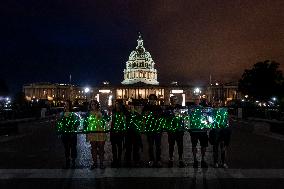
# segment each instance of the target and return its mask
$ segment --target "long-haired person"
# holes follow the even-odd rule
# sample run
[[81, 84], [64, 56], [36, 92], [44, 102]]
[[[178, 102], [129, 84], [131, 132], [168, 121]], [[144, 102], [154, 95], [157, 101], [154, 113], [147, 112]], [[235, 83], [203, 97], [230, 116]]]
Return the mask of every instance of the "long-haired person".
[[92, 164], [91, 169], [97, 168], [98, 167], [97, 160], [97, 156], [99, 156], [99, 162], [100, 162], [99, 166], [101, 169], [105, 168], [104, 163], [104, 147], [106, 139], [105, 126], [105, 125], [101, 111], [99, 102], [95, 100], [91, 100], [89, 106], [89, 111], [87, 115], [85, 120], [85, 124], [87, 128], [86, 131], [90, 133], [87, 134], [87, 141], [89, 141], [91, 145], [91, 151], [93, 162], [93, 166]]

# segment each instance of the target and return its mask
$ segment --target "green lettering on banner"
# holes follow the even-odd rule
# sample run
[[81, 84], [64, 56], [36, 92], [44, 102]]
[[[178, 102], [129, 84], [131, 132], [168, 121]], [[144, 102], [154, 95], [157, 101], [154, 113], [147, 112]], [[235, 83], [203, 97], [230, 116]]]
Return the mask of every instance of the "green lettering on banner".
[[[127, 123], [126, 116], [122, 113], [116, 113], [112, 116], [114, 116], [115, 123], [113, 123], [113, 131], [118, 132], [123, 132], [130, 128], [131, 124], [131, 128], [138, 132], [144, 133], [151, 132], [159, 132], [166, 131], [173, 132], [178, 131], [197, 130], [219, 128], [225, 128], [229, 126], [228, 121], [228, 113], [227, 108], [203, 108], [199, 107], [189, 109], [187, 113], [178, 113], [173, 116], [162, 115], [158, 117], [151, 112], [149, 114], [141, 115], [136, 112], [130, 113], [130, 119]], [[82, 121], [75, 113], [70, 113], [69, 116], [64, 116], [59, 119], [56, 125], [56, 130], [59, 132], [76, 132], [80, 133], [99, 132], [108, 132], [111, 130], [106, 129], [106, 125], [110, 120], [110, 118], [106, 116], [102, 118], [98, 119], [94, 115], [90, 114], [85, 118], [80, 118], [84, 120]], [[78, 126], [80, 123], [80, 121], [83, 122], [84, 129], [78, 132]]]

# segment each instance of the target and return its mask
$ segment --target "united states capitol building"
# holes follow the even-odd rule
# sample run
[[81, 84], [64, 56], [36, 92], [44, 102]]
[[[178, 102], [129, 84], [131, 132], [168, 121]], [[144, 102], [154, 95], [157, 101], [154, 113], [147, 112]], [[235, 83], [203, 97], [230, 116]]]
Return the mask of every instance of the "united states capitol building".
[[124, 79], [121, 83], [125, 85], [133, 84], [141, 82], [146, 84], [153, 85], [159, 85], [159, 83], [157, 80], [157, 71], [154, 67], [155, 63], [152, 58], [150, 53], [144, 48], [143, 44], [143, 40], [140, 34], [137, 41], [138, 43], [136, 49], [132, 51], [129, 57], [129, 59], [126, 63], [126, 67], [124, 70]]
[[68, 84], [44, 83], [36, 83], [28, 84], [23, 86], [23, 92], [25, 93], [26, 99], [30, 101], [39, 100], [46, 100], [52, 105], [57, 106], [67, 100], [70, 100], [75, 103], [78, 104], [94, 99], [98, 100], [103, 106], [110, 106], [115, 99], [121, 99], [127, 104], [131, 103], [139, 105], [146, 103], [149, 95], [154, 93], [158, 98], [158, 104], [168, 104], [170, 96], [174, 95], [178, 96], [180, 105], [186, 105], [187, 102], [192, 102], [197, 98], [202, 98], [210, 102], [217, 100], [221, 101], [225, 103], [230, 100], [236, 99], [240, 97], [237, 91], [237, 85], [235, 84], [212, 85], [211, 83], [206, 86], [193, 86], [178, 84], [177, 82], [173, 82], [167, 85], [160, 85], [158, 78], [158, 72], [155, 68], [155, 63], [150, 53], [145, 48], [141, 34], [138, 35], [136, 48], [131, 52], [123, 71], [123, 80], [120, 85], [112, 85], [108, 82], [104, 82], [99, 86], [87, 87], [74, 85], [70, 83]]

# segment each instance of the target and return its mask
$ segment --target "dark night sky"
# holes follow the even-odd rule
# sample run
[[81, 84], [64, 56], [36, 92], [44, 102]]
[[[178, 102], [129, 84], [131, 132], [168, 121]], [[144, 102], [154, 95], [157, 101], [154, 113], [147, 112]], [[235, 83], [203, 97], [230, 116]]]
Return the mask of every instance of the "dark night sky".
[[87, 0], [7, 0], [0, 2], [0, 62], [1, 66], [0, 76], [6, 80], [12, 92], [19, 91], [24, 83], [39, 82], [68, 82], [70, 72], [74, 83], [85, 85], [95, 85], [107, 80], [115, 84], [121, 83], [123, 77], [122, 72], [130, 53], [136, 46], [137, 32], [141, 30], [144, 41], [144, 45], [151, 54], [158, 70], [158, 80], [162, 83], [167, 83], [174, 80], [189, 84], [203, 84], [209, 82], [209, 76], [211, 72], [213, 80], [220, 80], [224, 82], [237, 80], [246, 68], [250, 68], [254, 63], [268, 59], [273, 60], [280, 63], [283, 71], [284, 55], [284, 0], [278, 0], [214, 0], [187, 0], [183, 2], [174, 0], [137, 1], [133, 0], [105, 0], [101, 1]]

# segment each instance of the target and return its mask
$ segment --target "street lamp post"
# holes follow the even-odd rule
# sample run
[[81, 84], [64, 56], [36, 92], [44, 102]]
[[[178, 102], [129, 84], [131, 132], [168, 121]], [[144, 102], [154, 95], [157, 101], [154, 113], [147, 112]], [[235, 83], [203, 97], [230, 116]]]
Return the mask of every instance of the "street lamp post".
[[88, 106], [88, 94], [90, 91], [90, 90], [87, 86], [84, 90], [86, 97], [86, 103], [85, 101], [86, 105], [86, 109]]

